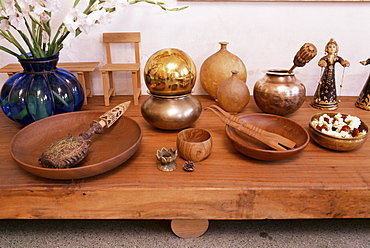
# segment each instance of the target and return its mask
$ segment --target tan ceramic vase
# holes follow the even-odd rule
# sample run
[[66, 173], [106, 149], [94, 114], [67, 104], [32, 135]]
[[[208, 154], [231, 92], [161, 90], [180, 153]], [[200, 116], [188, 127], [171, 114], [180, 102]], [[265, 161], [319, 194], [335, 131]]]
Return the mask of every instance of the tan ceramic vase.
[[254, 84], [253, 96], [258, 107], [264, 112], [279, 115], [286, 115], [291, 114], [298, 110], [301, 106], [305, 100], [306, 90], [304, 85], [297, 79], [293, 73], [288, 73], [288, 70], [268, 70], [265, 76]]
[[243, 81], [239, 79], [238, 75], [238, 71], [233, 70], [235, 71], [231, 71], [232, 74], [230, 78], [222, 82], [219, 86], [217, 92], [217, 100], [220, 106], [225, 110], [229, 112], [237, 113], [241, 111], [248, 104], [250, 100], [250, 94], [249, 90], [247, 86]]
[[221, 45], [221, 49], [206, 59], [203, 63], [200, 70], [200, 81], [203, 88], [209, 95], [215, 99], [217, 99], [217, 90], [219, 85], [224, 81], [230, 77], [230, 71], [235, 70], [239, 71], [238, 75], [239, 79], [245, 83], [247, 79], [247, 70], [242, 60], [237, 56], [229, 52], [226, 47], [228, 43], [226, 42], [219, 42]]

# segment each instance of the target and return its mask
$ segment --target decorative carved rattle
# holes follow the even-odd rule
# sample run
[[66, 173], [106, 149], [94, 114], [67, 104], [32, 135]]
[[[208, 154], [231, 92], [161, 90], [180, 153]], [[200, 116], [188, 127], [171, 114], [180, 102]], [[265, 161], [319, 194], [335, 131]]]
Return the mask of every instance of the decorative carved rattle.
[[43, 167], [59, 169], [68, 168], [72, 167], [76, 165], [86, 157], [89, 146], [93, 143], [89, 139], [94, 133], [100, 134], [103, 132], [103, 128], [106, 127], [108, 128], [114, 124], [123, 114], [128, 108], [130, 104], [130, 101], [120, 104], [115, 107], [99, 117], [100, 121], [93, 121], [91, 125], [90, 129], [76, 137], [72, 137], [72, 134], [69, 134], [69, 136], [55, 141], [50, 144], [44, 151], [39, 158], [39, 162]]
[[311, 43], [305, 43], [300, 49], [295, 56], [293, 62], [294, 64], [288, 72], [288, 73], [292, 73], [295, 68], [298, 67], [302, 67], [313, 59], [317, 54], [317, 48]]

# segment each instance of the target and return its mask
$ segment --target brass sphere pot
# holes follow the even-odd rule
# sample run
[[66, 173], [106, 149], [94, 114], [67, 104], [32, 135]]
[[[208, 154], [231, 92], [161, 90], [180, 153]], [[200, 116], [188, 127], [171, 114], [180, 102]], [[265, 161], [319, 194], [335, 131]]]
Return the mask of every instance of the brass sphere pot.
[[184, 52], [178, 49], [172, 48], [168, 48], [157, 51], [149, 58], [144, 68], [144, 77], [147, 88], [152, 94], [159, 95], [166, 95], [170, 96], [177, 95], [182, 95], [191, 93], [196, 81], [196, 74], [197, 74], [195, 65], [191, 58]]
[[199, 117], [202, 111], [202, 106], [198, 99], [195, 98], [189, 94], [185, 94], [187, 95], [171, 96], [150, 95], [148, 99], [144, 101], [141, 107], [141, 112], [144, 119], [151, 125], [157, 128], [167, 130], [177, 130], [182, 129], [188, 127], [194, 123]]
[[299, 109], [305, 100], [306, 90], [304, 85], [297, 79], [293, 73], [288, 73], [288, 70], [268, 70], [265, 76], [254, 84], [253, 96], [257, 106], [264, 112], [283, 116], [284, 115], [292, 114]]

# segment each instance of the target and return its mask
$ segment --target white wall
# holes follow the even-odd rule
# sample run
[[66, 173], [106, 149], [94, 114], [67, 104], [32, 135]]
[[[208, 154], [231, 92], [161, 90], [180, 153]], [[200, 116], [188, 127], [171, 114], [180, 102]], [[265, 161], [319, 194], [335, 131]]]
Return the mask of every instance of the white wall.
[[[360, 65], [358, 61], [370, 58], [370, 2], [218, 2], [177, 2], [173, 0], [167, 0], [167, 7], [174, 7], [188, 5], [188, 9], [178, 12], [166, 12], [155, 6], [142, 3], [130, 6], [114, 14], [112, 24], [96, 26], [88, 35], [83, 34], [74, 39], [70, 47], [64, 49], [61, 54], [60, 61], [64, 62], [77, 61], [105, 61], [104, 49], [101, 43], [101, 32], [130, 31], [140, 31], [142, 35], [141, 51], [142, 67], [151, 55], [158, 50], [171, 47], [180, 49], [189, 54], [197, 66], [198, 74], [203, 61], [208, 57], [219, 50], [219, 41], [229, 41], [228, 50], [241, 58], [247, 67], [248, 73], [247, 84], [252, 93], [254, 83], [264, 75], [264, 71], [271, 69], [289, 69], [292, 65], [292, 60], [295, 54], [305, 42], [310, 42], [316, 45], [318, 49], [318, 55], [305, 67], [295, 69], [297, 78], [303, 82], [307, 89], [307, 95], [313, 95], [320, 75], [320, 69], [317, 65], [318, 59], [324, 55], [324, 47], [330, 38], [336, 38], [340, 48], [339, 55], [351, 62], [351, 66], [345, 70], [345, 76], [341, 95], [359, 95], [370, 71], [370, 67]], [[102, 95], [101, 77], [98, 71], [92, 74], [94, 95]], [[131, 83], [127, 82], [117, 87], [118, 94], [132, 94]], [[1, 51], [0, 58], [0, 67], [17, 60]], [[58, 18], [62, 18], [63, 14], [71, 6], [72, 0], [63, 0], [63, 11], [57, 14]], [[343, 68], [337, 63], [336, 68], [338, 87], [341, 80]], [[200, 94], [204, 93], [200, 84], [198, 76], [194, 94]], [[130, 80], [130, 75], [121, 72], [117, 77]], [[6, 80], [7, 76], [3, 73], [0, 77], [0, 85]], [[146, 87], [143, 81], [143, 93], [146, 94]], [[4, 45], [5, 41], [0, 41]]]

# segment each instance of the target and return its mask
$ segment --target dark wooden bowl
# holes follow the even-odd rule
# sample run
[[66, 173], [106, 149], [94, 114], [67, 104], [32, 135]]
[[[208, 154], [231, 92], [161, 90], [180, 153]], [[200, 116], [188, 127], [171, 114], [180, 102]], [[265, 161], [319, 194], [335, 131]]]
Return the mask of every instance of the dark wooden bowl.
[[270, 114], [246, 114], [248, 115], [237, 116], [242, 120], [267, 131], [274, 132], [296, 142], [296, 148], [283, 151], [278, 151], [247, 135], [237, 130], [230, 126], [226, 125], [226, 134], [229, 140], [235, 149], [247, 156], [255, 159], [269, 161], [285, 160], [297, 155], [298, 153], [302, 152], [309, 142], [309, 134], [304, 128], [295, 122], [287, 118]]
[[43, 168], [38, 162], [39, 157], [47, 146], [52, 142], [61, 138], [66, 137], [70, 132], [74, 137], [89, 129], [90, 123], [94, 120], [99, 120], [99, 117], [105, 112], [91, 111], [81, 111], [51, 116], [35, 122], [27, 126], [18, 132], [11, 141], [10, 150], [11, 155], [16, 162], [25, 170], [35, 175], [46, 178], [64, 180], [84, 178], [94, 176], [110, 170], [120, 165], [129, 159], [137, 151], [142, 139], [142, 132], [141, 128], [137, 122], [129, 117], [123, 116], [109, 128], [105, 128], [103, 134], [96, 134], [91, 137], [92, 144], [89, 148], [88, 154], [76, 167], [63, 169], [59, 169]]

